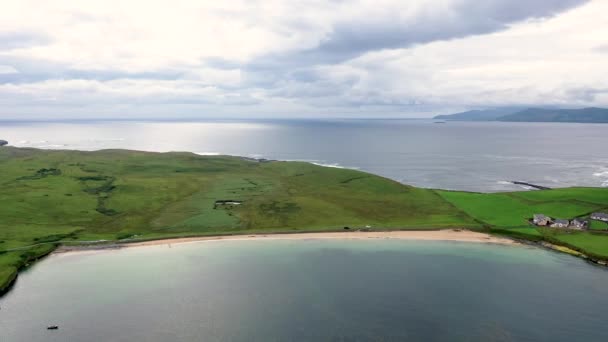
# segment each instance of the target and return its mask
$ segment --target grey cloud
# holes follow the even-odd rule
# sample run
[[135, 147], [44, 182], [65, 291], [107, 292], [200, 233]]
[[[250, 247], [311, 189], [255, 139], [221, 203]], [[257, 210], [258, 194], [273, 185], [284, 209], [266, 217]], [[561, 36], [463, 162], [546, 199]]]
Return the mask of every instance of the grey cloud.
[[458, 12], [463, 12], [473, 17], [486, 17], [492, 20], [505, 23], [514, 22], [532, 18], [546, 18], [554, 16], [564, 11], [587, 3], [590, 0], [553, 0], [549, 1], [543, 0], [529, 0], [523, 3], [521, 1], [489, 0], [480, 1], [476, 0], [459, 0], [454, 7]]
[[[277, 55], [271, 54], [257, 58], [246, 64], [218, 58], [210, 58], [200, 61], [202, 65], [222, 70], [243, 69], [245, 79], [249, 87], [273, 88], [279, 80], [312, 83], [317, 81], [318, 75], [309, 69], [317, 65], [340, 63], [371, 51], [386, 49], [408, 47], [414, 45], [493, 32], [506, 28], [508, 24], [526, 19], [552, 16], [559, 12], [587, 2], [589, 0], [529, 0], [525, 3], [509, 0], [457, 0], [448, 7], [430, 10], [405, 21], [394, 18], [373, 18], [355, 22], [339, 22], [335, 24], [331, 33], [314, 48]], [[154, 70], [146, 72], [130, 73], [113, 70], [86, 70], [74, 69], [66, 65], [38, 60], [0, 58], [0, 64], [13, 66], [19, 73], [0, 75], [0, 83], [24, 83], [52, 79], [81, 79], [105, 81], [124, 78], [171, 80], [185, 78], [186, 69]], [[45, 36], [28, 33], [0, 33], [0, 49], [44, 43], [49, 41]]]
[[[211, 68], [224, 71], [238, 69], [238, 63], [216, 59], [207, 61], [203, 61], [198, 65], [174, 65], [169, 68], [165, 68], [138, 72], [130, 72], [113, 69], [101, 69], [97, 70], [83, 69], [77, 69], [66, 64], [48, 61], [43, 59], [21, 58], [6, 56], [0, 56], [0, 66], [8, 66], [13, 68], [18, 71], [15, 73], [0, 73], [0, 85], [9, 83], [14, 84], [23, 84], [51, 80], [62, 80], [71, 79], [100, 81], [100, 82], [125, 79], [144, 80], [155, 80], [164, 81], [192, 79], [194, 73], [199, 69]], [[235, 88], [229, 85], [221, 85], [209, 83], [209, 84], [218, 88], [229, 90], [234, 90]], [[200, 80], [201, 85], [205, 83], [204, 80]]]
[[316, 48], [300, 52], [298, 58], [307, 63], [335, 63], [350, 59], [371, 51], [384, 49], [405, 48], [413, 45], [460, 38], [475, 35], [486, 34], [502, 30], [506, 28], [513, 23], [529, 19], [545, 18], [588, 2], [590, 0], [529, 0], [524, 3], [511, 0], [459, 0], [448, 8], [432, 10], [419, 15], [409, 20], [403, 21], [397, 17], [389, 18], [374, 18], [361, 22], [340, 22], [335, 25], [332, 31]]
[[[52, 79], [78, 79], [104, 81], [124, 79], [176, 80], [187, 79], [198, 67], [225, 70], [241, 69], [243, 82], [237, 86], [213, 85], [223, 90], [220, 95], [198, 96], [191, 94], [170, 94], [134, 97], [124, 94], [95, 94], [87, 91], [77, 94], [62, 94], [59, 99], [34, 99], [27, 95], [13, 95], [2, 102], [17, 101], [20, 105], [33, 104], [61, 105], [78, 107], [92, 104], [133, 106], [156, 105], [178, 106], [183, 105], [252, 106], [264, 106], [266, 101], [286, 99], [290, 102], [318, 108], [366, 108], [430, 110], [436, 106], [452, 105], [461, 106], [460, 102], [450, 104], [451, 98], [442, 98], [440, 94], [431, 94], [426, 98], [421, 98], [422, 90], [410, 95], [405, 90], [398, 94], [387, 91], [377, 76], [372, 85], [356, 74], [340, 77], [324, 74], [319, 66], [340, 64], [374, 51], [403, 48], [440, 41], [451, 40], [501, 31], [518, 22], [550, 17], [585, 3], [590, 0], [529, 0], [525, 1], [503, 0], [455, 0], [435, 2], [449, 4], [439, 8], [431, 8], [407, 19], [390, 15], [379, 18], [370, 17], [336, 22], [328, 33], [316, 46], [280, 54], [272, 53], [258, 57], [246, 63], [217, 58], [202, 59], [199, 66], [173, 66], [167, 69], [133, 73], [114, 70], [79, 70], [66, 65], [44, 61], [0, 57], [0, 64], [14, 67], [19, 73], [0, 74], [0, 83], [30, 83]], [[45, 36], [0, 33], [0, 50], [46, 43]], [[607, 90], [582, 88], [562, 92], [569, 98], [591, 101]], [[375, 75], [372, 65], [365, 65], [362, 74]], [[291, 28], [315, 24], [295, 20]], [[608, 45], [602, 45], [593, 51], [608, 53]], [[500, 90], [493, 98], [504, 98], [506, 91]], [[416, 82], [416, 75], [410, 79], [404, 79], [403, 82]], [[262, 101], [252, 94], [261, 94]], [[475, 98], [485, 99], [489, 96], [476, 96]], [[76, 16], [76, 20], [89, 18]]]
[[51, 40], [48, 36], [40, 33], [24, 32], [0, 32], [0, 51], [6, 51], [18, 48], [40, 45], [48, 44]]
[[[367, 18], [356, 21], [344, 21], [336, 23], [331, 31], [316, 47], [277, 55], [273, 54], [262, 56], [240, 67], [247, 71], [246, 80], [252, 86], [271, 88], [279, 87], [289, 84], [291, 89], [273, 91], [275, 95], [285, 94], [296, 96], [293, 90], [295, 86], [289, 82], [309, 83], [303, 87], [302, 97], [311, 94], [315, 97], [327, 87], [321, 77], [312, 71], [315, 66], [338, 64], [358, 57], [369, 52], [387, 49], [404, 48], [428, 43], [496, 32], [508, 28], [511, 24], [526, 20], [550, 17], [564, 11], [586, 3], [590, 0], [557, 0], [553, 1], [531, 0], [524, 2], [509, 0], [458, 0], [443, 8], [434, 8], [405, 20], [396, 17]], [[311, 89], [315, 84], [319, 85], [321, 90], [315, 92]], [[349, 88], [353, 84], [343, 84]]]
[[597, 95], [608, 94], [608, 88], [602, 88], [582, 87], [577, 88], [571, 88], [565, 90], [565, 94], [574, 101], [587, 102], [591, 102], [595, 100]]
[[269, 95], [284, 98], [311, 98], [318, 102], [320, 98], [327, 98], [332, 97], [336, 98], [346, 96], [349, 91], [360, 81], [359, 77], [355, 75], [350, 75], [337, 79], [329, 77], [320, 71], [311, 69], [298, 69], [290, 72], [280, 81], [272, 85], [268, 93]]
[[120, 79], [144, 79], [173, 80], [182, 78], [185, 75], [183, 70], [174, 70], [170, 69], [141, 72], [125, 72], [117, 70], [94, 70], [76, 69], [64, 64], [38, 59], [32, 59], [0, 56], [0, 65], [7, 65], [16, 69], [18, 73], [0, 74], [0, 84], [12, 83], [14, 84], [29, 83], [48, 80], [59, 79], [75, 79], [105, 81]]

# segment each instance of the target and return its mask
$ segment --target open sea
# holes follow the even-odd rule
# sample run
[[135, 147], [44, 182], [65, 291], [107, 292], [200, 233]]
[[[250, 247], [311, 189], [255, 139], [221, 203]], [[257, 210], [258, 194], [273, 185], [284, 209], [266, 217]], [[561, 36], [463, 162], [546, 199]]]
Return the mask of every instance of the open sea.
[[[26, 342], [177, 341], [439, 341], [567, 341], [608, 342], [608, 271], [572, 257], [535, 248], [453, 242], [375, 240], [304, 240], [222, 241], [167, 245], [52, 255], [22, 274], [11, 292], [0, 300], [0, 340], [4, 342], [22, 341]], [[47, 325], [58, 325], [60, 330], [48, 331]]]
[[121, 148], [154, 151], [188, 151], [206, 155], [223, 154], [272, 159], [308, 161], [328, 166], [354, 168], [380, 175], [405, 183], [422, 187], [486, 192], [522, 190], [522, 186], [514, 185], [508, 181], [521, 181], [551, 187], [586, 186], [608, 186], [608, 124], [474, 122], [451, 122], [439, 124], [429, 120], [272, 120], [236, 121], [179, 122], [82, 121], [68, 122], [0, 122], [0, 139], [6, 139], [14, 146], [60, 149], [93, 150], [111, 148]]
[[[0, 299], [0, 342], [209, 341], [448, 341], [608, 341], [608, 271], [577, 258], [532, 247], [451, 242], [371, 240], [288, 240], [208, 242], [50, 255], [21, 274], [12, 291]], [[203, 155], [228, 154], [259, 158], [307, 161], [331, 167], [357, 168], [415, 186], [488, 192], [522, 190], [511, 179], [552, 187], [583, 186], [608, 186], [608, 125], [594, 124], [458, 122], [438, 124], [430, 120], [372, 120], [282, 121], [252, 121], [160, 122], [146, 121], [0, 122], [0, 137], [19, 147], [90, 150], [121, 148], [154, 151], [189, 151]], [[48, 325], [59, 325], [59, 330], [47, 331]]]

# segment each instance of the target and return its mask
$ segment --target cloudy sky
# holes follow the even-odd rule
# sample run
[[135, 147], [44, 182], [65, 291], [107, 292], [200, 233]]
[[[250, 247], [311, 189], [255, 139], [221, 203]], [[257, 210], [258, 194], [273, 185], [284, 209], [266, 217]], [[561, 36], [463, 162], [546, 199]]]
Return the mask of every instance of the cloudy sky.
[[0, 119], [108, 118], [265, 117], [421, 117], [467, 109], [502, 106], [551, 106], [574, 107], [608, 105], [608, 0], [325, 0], [229, 0], [221, 1], [187, 0], [156, 1], [70, 0], [0, 0]]

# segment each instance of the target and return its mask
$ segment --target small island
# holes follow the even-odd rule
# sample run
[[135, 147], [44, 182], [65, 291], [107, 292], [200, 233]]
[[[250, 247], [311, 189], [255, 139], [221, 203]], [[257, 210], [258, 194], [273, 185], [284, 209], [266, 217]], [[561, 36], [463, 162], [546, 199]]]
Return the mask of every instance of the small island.
[[0, 139], [0, 146], [4, 146], [8, 144], [8, 141]]
[[[414, 231], [464, 230], [550, 246], [602, 263], [608, 260], [608, 222], [599, 219], [608, 211], [608, 188], [569, 188], [501, 193], [479, 193], [418, 188], [357, 170], [324, 167], [304, 162], [283, 162], [227, 156], [204, 156], [183, 152], [159, 153], [122, 150], [80, 151], [44, 150], [6, 146], [0, 149], [0, 181], [3, 185], [0, 203], [0, 292], [7, 292], [21, 270], [60, 246], [76, 248], [123, 244], [173, 238], [324, 232], [347, 234], [365, 233], [378, 237], [380, 232], [409, 230]], [[583, 229], [559, 229], [536, 225], [530, 220], [539, 212], [550, 218], [581, 219], [590, 223]]]

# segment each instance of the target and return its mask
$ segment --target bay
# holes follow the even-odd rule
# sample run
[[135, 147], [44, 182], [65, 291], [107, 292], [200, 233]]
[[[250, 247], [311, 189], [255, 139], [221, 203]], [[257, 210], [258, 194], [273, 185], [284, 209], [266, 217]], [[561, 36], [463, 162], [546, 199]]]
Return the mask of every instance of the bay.
[[[3, 341], [377, 341], [607, 341], [608, 335], [605, 319], [608, 314], [608, 272], [576, 258], [531, 247], [431, 241], [374, 240], [269, 240], [265, 241], [221, 241], [166, 245], [52, 255], [21, 275], [14, 289], [0, 300], [0, 331]], [[51, 323], [60, 326], [58, 331], [45, 330]]]

